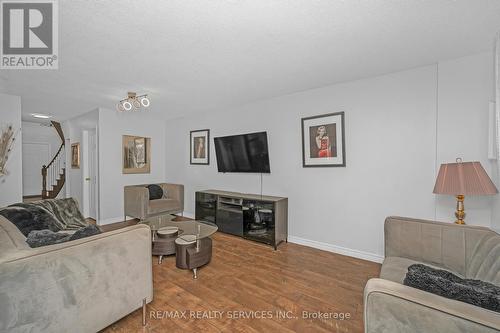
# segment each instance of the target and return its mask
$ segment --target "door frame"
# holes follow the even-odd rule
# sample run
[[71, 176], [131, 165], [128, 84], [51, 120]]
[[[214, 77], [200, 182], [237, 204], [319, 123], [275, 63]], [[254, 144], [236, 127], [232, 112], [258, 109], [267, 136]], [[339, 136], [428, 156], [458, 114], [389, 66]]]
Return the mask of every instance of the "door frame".
[[90, 129], [84, 129], [82, 132], [82, 163], [83, 167], [82, 172], [82, 211], [85, 218], [90, 217], [90, 200], [91, 196], [90, 191], [91, 187], [89, 181], [85, 180], [90, 177], [90, 144], [90, 136], [89, 134], [91, 131], [95, 133], [95, 142], [94, 171], [95, 183], [94, 192], [95, 190], [94, 196], [95, 216], [96, 224], [99, 220], [100, 211], [99, 204], [99, 155], [98, 151], [99, 147], [98, 142], [98, 134], [99, 136], [98, 127]]

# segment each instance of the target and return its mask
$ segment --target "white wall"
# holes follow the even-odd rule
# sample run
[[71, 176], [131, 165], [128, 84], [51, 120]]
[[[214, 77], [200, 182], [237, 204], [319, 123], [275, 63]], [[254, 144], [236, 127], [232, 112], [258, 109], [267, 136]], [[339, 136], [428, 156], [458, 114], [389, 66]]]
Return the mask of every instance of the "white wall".
[[24, 144], [25, 142], [32, 143], [46, 143], [50, 145], [51, 149], [51, 155], [55, 154], [59, 148], [61, 144], [61, 140], [58, 135], [56, 131], [53, 127], [43, 126], [39, 123], [34, 122], [22, 121], [22, 129], [23, 131], [22, 136], [22, 140]]
[[[189, 130], [210, 128], [212, 137], [264, 130], [268, 131], [272, 174], [264, 176], [264, 193], [289, 197], [289, 240], [373, 260], [380, 260], [383, 255], [383, 222], [387, 215], [400, 215], [451, 221], [455, 204], [453, 200], [437, 198], [432, 192], [439, 163], [453, 161], [458, 154], [465, 159], [479, 159], [487, 169], [487, 142], [483, 133], [488, 131], [486, 125], [492, 80], [488, 68], [493, 67], [489, 53], [383, 76], [330, 86], [250, 104], [215, 114], [178, 119], [167, 122], [166, 139], [166, 180], [185, 184], [187, 213], [194, 214], [194, 191], [210, 188], [256, 193], [260, 191], [259, 174], [217, 174], [214, 146], [211, 139], [211, 166], [189, 166]], [[302, 168], [300, 118], [345, 110], [347, 168]], [[481, 198], [472, 202], [468, 223], [472, 224], [489, 225], [491, 212], [490, 199]]]
[[[88, 143], [83, 138], [84, 131], [91, 129], [97, 130], [99, 123], [99, 110], [95, 109], [78, 117], [71, 119], [63, 123], [63, 128], [66, 139], [66, 164], [67, 172], [66, 193], [67, 197], [73, 197], [78, 201], [81, 211], [83, 212], [84, 193], [83, 188], [84, 176], [82, 167], [84, 164], [85, 155], [81, 153], [85, 149], [84, 145]], [[80, 142], [80, 154], [81, 152], [80, 168], [74, 170], [71, 166], [71, 144]]]
[[[99, 124], [99, 158], [100, 190], [99, 196], [100, 208], [100, 215], [99, 224], [105, 224], [123, 221], [123, 189], [125, 185], [153, 183], [164, 181], [165, 170], [164, 166], [165, 160], [165, 128], [164, 121], [156, 118], [146, 111], [132, 112], [118, 112], [114, 110], [100, 109]], [[122, 135], [129, 135], [142, 136], [151, 138], [151, 174], [122, 174]]]
[[3, 94], [0, 94], [0, 129], [8, 125], [12, 125], [17, 133], [16, 140], [14, 144], [6, 167], [9, 174], [0, 178], [0, 207], [4, 207], [4, 206], [22, 201], [22, 144], [21, 121], [21, 97]]
[[[22, 123], [22, 144], [33, 144], [38, 145], [42, 144], [47, 145], [49, 150], [46, 159], [37, 163], [32, 163], [35, 161], [30, 161], [30, 156], [28, 156], [26, 151], [23, 150], [23, 173], [26, 173], [34, 175], [40, 175], [35, 179], [31, 179], [23, 176], [23, 195], [41, 195], [42, 182], [41, 169], [43, 165], [47, 165], [58, 150], [61, 144], [61, 140], [53, 127], [43, 126], [39, 123], [24, 121]], [[37, 150], [39, 147], [35, 146]], [[30, 179], [32, 183], [29, 183]]]
[[[487, 173], [494, 179], [492, 164], [488, 159], [488, 140], [489, 102], [494, 99], [494, 77], [493, 54], [489, 52], [439, 63], [439, 84], [438, 99], [437, 164], [453, 162], [459, 157], [466, 161], [480, 161]], [[465, 197], [466, 223], [491, 227], [492, 223], [492, 203], [495, 197]], [[436, 218], [445, 221], [454, 220], [454, 208], [457, 200], [451, 196], [437, 196], [436, 209]]]

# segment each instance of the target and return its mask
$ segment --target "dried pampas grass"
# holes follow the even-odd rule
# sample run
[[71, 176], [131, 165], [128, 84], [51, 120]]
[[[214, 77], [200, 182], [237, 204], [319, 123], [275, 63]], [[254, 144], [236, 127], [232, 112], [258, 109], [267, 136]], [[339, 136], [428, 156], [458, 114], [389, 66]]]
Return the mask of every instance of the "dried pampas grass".
[[7, 174], [6, 165], [15, 140], [15, 133], [12, 125], [8, 125], [2, 129], [0, 137], [0, 177]]

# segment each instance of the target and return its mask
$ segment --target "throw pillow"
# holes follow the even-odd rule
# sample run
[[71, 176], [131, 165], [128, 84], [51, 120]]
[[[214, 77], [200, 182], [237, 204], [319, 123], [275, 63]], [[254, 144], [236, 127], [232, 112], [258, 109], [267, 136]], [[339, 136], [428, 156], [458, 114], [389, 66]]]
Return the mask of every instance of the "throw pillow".
[[46, 229], [51, 230], [55, 232], [59, 231], [63, 229], [64, 225], [54, 217], [54, 215], [44, 208], [35, 204], [27, 203], [19, 203], [8, 206], [11, 207], [19, 207], [27, 209], [33, 216], [34, 221], [44, 226], [39, 230]]
[[0, 210], [0, 214], [16, 226], [26, 238], [30, 232], [34, 230], [38, 230], [49, 229], [48, 225], [40, 221], [36, 221], [32, 213], [28, 209], [21, 207], [7, 207]]
[[149, 198], [150, 200], [154, 200], [161, 199], [163, 196], [163, 190], [160, 186], [155, 184], [150, 184], [152, 185], [148, 185], [147, 187], [149, 191]]
[[83, 238], [88, 237], [102, 233], [101, 232], [101, 230], [95, 225], [92, 224], [78, 230], [74, 233], [71, 236], [69, 240], [74, 240]]
[[436, 294], [448, 298], [464, 302], [488, 309], [493, 311], [500, 312], [500, 287], [484, 281], [469, 279], [463, 279], [448, 271], [437, 269], [421, 264], [415, 264], [408, 267], [408, 272], [403, 282], [405, 285]]
[[47, 229], [45, 230], [37, 230], [31, 231], [27, 237], [26, 241], [30, 247], [34, 248], [61, 243], [69, 240], [71, 236], [70, 234], [62, 233], [57, 233]]

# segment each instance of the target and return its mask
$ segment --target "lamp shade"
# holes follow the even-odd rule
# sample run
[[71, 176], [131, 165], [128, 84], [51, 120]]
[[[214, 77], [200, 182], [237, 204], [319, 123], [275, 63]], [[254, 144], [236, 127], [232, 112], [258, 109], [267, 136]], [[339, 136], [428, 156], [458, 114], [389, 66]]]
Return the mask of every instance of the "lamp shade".
[[461, 159], [457, 159], [457, 163], [441, 164], [434, 188], [433, 193], [437, 194], [458, 195], [493, 195], [498, 193], [497, 189], [480, 163], [481, 162], [461, 162]]

